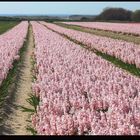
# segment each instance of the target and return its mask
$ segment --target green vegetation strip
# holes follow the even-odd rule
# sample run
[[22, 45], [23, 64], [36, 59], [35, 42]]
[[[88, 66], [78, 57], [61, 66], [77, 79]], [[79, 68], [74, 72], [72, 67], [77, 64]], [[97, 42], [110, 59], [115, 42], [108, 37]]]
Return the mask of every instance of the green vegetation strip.
[[7, 31], [17, 25], [19, 22], [15, 21], [0, 21], [0, 34], [1, 34]]
[[119, 59], [114, 57], [114, 56], [109, 55], [101, 52], [95, 49], [89, 47], [81, 42], [78, 41], [71, 38], [66, 35], [60, 33], [52, 29], [51, 29], [45, 25], [44, 25], [45, 27], [54, 32], [64, 37], [65, 37], [71, 41], [72, 41], [77, 44], [84, 48], [94, 52], [95, 54], [105, 59], [106, 60], [107, 60], [112, 63], [118, 67], [123, 69], [127, 71], [136, 76], [140, 77], [140, 68], [137, 68], [136, 65], [132, 64], [130, 64], [126, 63]]
[[128, 42], [132, 42], [136, 44], [140, 44], [140, 36], [131, 35], [127, 34], [117, 33], [110, 31], [106, 31], [99, 29], [94, 29], [83, 27], [76, 25], [69, 25], [62, 23], [58, 22], [54, 22], [54, 24], [70, 29], [78, 30], [79, 31], [88, 33], [101, 36], [105, 37], [109, 37], [115, 39], [123, 40]]

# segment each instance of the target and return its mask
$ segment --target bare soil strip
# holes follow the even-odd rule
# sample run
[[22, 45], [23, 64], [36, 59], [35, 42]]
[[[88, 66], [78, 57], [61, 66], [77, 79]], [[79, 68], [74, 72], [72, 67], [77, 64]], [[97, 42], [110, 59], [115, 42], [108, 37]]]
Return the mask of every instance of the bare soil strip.
[[25, 120], [29, 120], [29, 114], [21, 111], [21, 109], [17, 107], [18, 105], [27, 107], [28, 108], [32, 108], [26, 100], [29, 96], [31, 93], [31, 86], [32, 82], [31, 67], [32, 67], [31, 62], [31, 55], [33, 51], [34, 42], [33, 39], [32, 30], [30, 25], [29, 30], [29, 34], [28, 39], [27, 48], [24, 54], [23, 62], [19, 68], [19, 73], [16, 74], [20, 76], [19, 77], [16, 84], [18, 85], [15, 91], [13, 90], [11, 91], [12, 96], [11, 96], [13, 99], [10, 98], [6, 110], [7, 114], [7, 118], [4, 122], [3, 128], [1, 128], [0, 133], [3, 135], [30, 135], [30, 132], [27, 131], [26, 128], [29, 123], [29, 122]]

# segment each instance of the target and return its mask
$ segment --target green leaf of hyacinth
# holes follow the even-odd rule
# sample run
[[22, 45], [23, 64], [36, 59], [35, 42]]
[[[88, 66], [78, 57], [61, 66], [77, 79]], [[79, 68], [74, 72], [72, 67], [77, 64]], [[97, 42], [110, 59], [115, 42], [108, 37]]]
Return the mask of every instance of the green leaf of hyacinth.
[[17, 106], [20, 107], [23, 112], [29, 112], [34, 113], [36, 111], [33, 109], [28, 108], [21, 106]]

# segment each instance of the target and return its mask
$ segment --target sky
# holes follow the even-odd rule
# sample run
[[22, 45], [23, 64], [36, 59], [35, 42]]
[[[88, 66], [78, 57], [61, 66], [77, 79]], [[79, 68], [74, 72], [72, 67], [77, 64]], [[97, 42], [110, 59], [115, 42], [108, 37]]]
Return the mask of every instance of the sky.
[[140, 2], [62, 2], [58, 1], [60, 2], [0, 2], [0, 14], [38, 14], [46, 15], [51, 14], [62, 14], [66, 15], [77, 14], [92, 15], [96, 15], [100, 13], [104, 8], [109, 7], [120, 7], [134, 11], [135, 10], [140, 9]]

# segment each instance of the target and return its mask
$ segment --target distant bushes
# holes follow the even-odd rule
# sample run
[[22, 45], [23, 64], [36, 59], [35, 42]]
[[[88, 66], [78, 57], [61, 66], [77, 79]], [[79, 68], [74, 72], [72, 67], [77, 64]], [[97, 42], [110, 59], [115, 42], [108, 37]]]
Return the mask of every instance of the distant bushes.
[[132, 16], [132, 20], [138, 22], [140, 22], [140, 10], [135, 10], [137, 11], [133, 12]]
[[140, 10], [135, 10], [137, 11], [133, 12], [132, 11], [121, 8], [105, 8], [102, 13], [97, 16], [96, 16], [95, 20], [102, 20], [106, 21], [110, 20], [125, 21], [140, 21]]
[[1, 21], [21, 21], [21, 19], [20, 18], [12, 17], [3, 17], [5, 16], [2, 17], [1, 15], [0, 20]]

